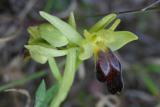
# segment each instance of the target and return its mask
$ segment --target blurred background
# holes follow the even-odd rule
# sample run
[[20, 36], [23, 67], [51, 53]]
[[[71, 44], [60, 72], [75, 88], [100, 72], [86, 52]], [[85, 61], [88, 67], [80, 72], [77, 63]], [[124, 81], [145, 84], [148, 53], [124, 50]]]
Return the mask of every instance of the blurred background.
[[[35, 92], [42, 79], [45, 79], [48, 88], [55, 82], [54, 78], [50, 74], [50, 70], [47, 64], [43, 65], [37, 63], [32, 60], [24, 60], [24, 46], [27, 42], [29, 36], [27, 32], [27, 27], [30, 26], [40, 24], [46, 22], [39, 16], [39, 11], [42, 10], [57, 16], [66, 20], [70, 12], [74, 10], [78, 29], [81, 33], [83, 28], [87, 29], [99, 19], [111, 12], [119, 12], [142, 9], [157, 1], [155, 0], [1, 0], [0, 3], [0, 107], [33, 107], [35, 98]], [[116, 53], [122, 64], [124, 82], [125, 86], [121, 94], [117, 95], [112, 95], [108, 93], [105, 85], [98, 82], [95, 76], [94, 62], [93, 59], [87, 60], [84, 64], [80, 66], [73, 85], [68, 97], [62, 105], [62, 107], [160, 107], [160, 11], [148, 11], [144, 12], [139, 12], [118, 14], [118, 16], [122, 21], [117, 30], [128, 30], [133, 32], [139, 36], [139, 40], [130, 43], [121, 49]], [[63, 68], [64, 62], [63, 58], [60, 58], [58, 63], [60, 68]], [[154, 6], [160, 6], [158, 3]]]

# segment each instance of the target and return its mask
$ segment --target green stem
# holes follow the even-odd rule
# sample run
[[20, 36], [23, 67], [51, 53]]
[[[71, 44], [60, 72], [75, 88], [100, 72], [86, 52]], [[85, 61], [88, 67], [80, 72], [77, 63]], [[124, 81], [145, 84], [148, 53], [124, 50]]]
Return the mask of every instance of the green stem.
[[77, 58], [76, 53], [76, 49], [72, 49], [68, 50], [68, 52], [66, 62], [65, 68], [64, 75], [61, 81], [60, 82], [60, 86], [56, 96], [54, 98], [51, 103], [50, 107], [59, 107], [60, 105], [65, 99], [66, 98], [69, 91], [73, 83], [76, 69], [76, 56]]
[[145, 68], [143, 65], [137, 64], [138, 65], [134, 65], [134, 69], [137, 71], [142, 71], [137, 73], [141, 76], [143, 81], [150, 92], [154, 95], [159, 97], [160, 94], [159, 89], [152, 79], [151, 78], [147, 72], [146, 66]]
[[20, 80], [16, 80], [4, 85], [0, 86], [0, 92], [7, 89], [20, 85], [24, 84], [24, 83], [28, 82], [37, 78], [39, 78], [47, 74], [45, 73], [47, 72], [45, 72], [41, 71], [43, 72], [38, 72], [33, 74], [30, 76], [26, 76], [22, 79]]
[[159, 89], [156, 84], [155, 84], [151, 78], [146, 72], [142, 71], [143, 75], [143, 78], [142, 78], [148, 89], [153, 95], [158, 96], [159, 96], [160, 92], [159, 94]]
[[50, 13], [52, 8], [55, 1], [56, 0], [47, 0], [47, 2], [44, 8], [44, 11]]
[[49, 58], [48, 60], [49, 66], [51, 70], [53, 75], [56, 79], [56, 80], [60, 81], [61, 79], [62, 78], [59, 70], [55, 60], [54, 58]]

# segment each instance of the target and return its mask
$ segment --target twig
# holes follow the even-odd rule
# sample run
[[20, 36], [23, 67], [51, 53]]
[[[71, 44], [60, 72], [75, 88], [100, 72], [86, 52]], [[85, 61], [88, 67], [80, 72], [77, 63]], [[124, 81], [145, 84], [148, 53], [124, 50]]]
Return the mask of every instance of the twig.
[[[124, 14], [128, 14], [139, 13], [153, 11], [160, 11], [160, 7], [158, 6], [154, 6], [160, 3], [160, 0], [157, 0], [157, 1], [141, 9], [136, 9], [132, 10], [122, 11], [118, 12], [114, 11], [112, 12], [115, 13], [119, 15]], [[109, 11], [108, 13], [100, 14], [93, 15], [91, 16], [97, 17], [101, 16], [105, 16], [105, 15], [110, 13]], [[88, 17], [90, 17], [89, 15]]]
[[160, 8], [158, 7], [154, 7], [147, 9], [148, 10], [138, 9], [132, 10], [119, 12], [117, 12], [115, 13], [120, 15], [121, 14], [128, 14], [139, 13], [153, 11], [160, 11]]
[[160, 0], [157, 0], [157, 1], [153, 3], [142, 9], [142, 11], [145, 11], [150, 8], [158, 4], [159, 2], [160, 4]]

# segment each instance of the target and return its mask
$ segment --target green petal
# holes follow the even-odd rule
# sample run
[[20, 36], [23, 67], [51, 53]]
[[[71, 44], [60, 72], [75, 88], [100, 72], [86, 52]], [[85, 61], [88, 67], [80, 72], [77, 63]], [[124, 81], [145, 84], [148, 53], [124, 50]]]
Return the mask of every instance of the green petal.
[[105, 28], [107, 26], [115, 19], [117, 15], [115, 14], [110, 14], [106, 16], [100, 20], [93, 26], [91, 28], [89, 31], [90, 32], [96, 32], [100, 30]]
[[50, 57], [54, 57], [63, 56], [67, 54], [67, 50], [59, 50], [51, 48], [45, 47], [38, 45], [26, 45], [25, 47], [30, 51], [35, 53], [36, 54], [44, 56], [48, 58]]
[[116, 19], [115, 21], [109, 29], [109, 30], [113, 30], [114, 31], [120, 23], [122, 21], [120, 19]]
[[68, 41], [64, 35], [58, 30], [53, 26], [50, 24], [43, 24], [38, 27], [39, 29], [38, 28], [41, 37], [53, 46], [55, 47], [59, 47], [64, 46], [68, 44]]
[[125, 45], [126, 44], [134, 40], [137, 40], [138, 38], [136, 35], [128, 31], [118, 31], [116, 32], [108, 30], [102, 30], [97, 33], [97, 34], [103, 38], [105, 39], [105, 45], [111, 49], [113, 51], [115, 51], [119, 49]]
[[75, 30], [72, 26], [58, 18], [59, 17], [53, 16], [45, 12], [42, 12], [41, 10], [40, 14], [42, 17], [48, 21], [60, 31], [64, 34], [69, 41], [75, 44], [79, 45], [79, 44], [82, 39], [81, 35]]

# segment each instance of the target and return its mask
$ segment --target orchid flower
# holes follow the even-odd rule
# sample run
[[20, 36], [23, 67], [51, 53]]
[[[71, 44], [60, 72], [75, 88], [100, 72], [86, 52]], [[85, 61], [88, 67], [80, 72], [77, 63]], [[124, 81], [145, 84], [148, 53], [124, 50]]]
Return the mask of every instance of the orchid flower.
[[[32, 58], [36, 61], [42, 64], [46, 63], [48, 61], [49, 65], [54, 76], [59, 84], [58, 89], [51, 102], [49, 107], [59, 107], [60, 105], [65, 99], [72, 85], [74, 78], [76, 69], [77, 69], [79, 64], [88, 59], [94, 56], [94, 60], [96, 65], [96, 69], [97, 79], [107, 85], [108, 91], [114, 94], [121, 91], [123, 87], [123, 83], [121, 71], [121, 66], [120, 62], [113, 52], [116, 51], [128, 43], [134, 40], [137, 40], [138, 38], [136, 35], [128, 31], [115, 31], [120, 22], [120, 19], [117, 19], [117, 15], [113, 13], [105, 16], [89, 29], [84, 29], [82, 36], [77, 30], [76, 22], [73, 13], [71, 13], [69, 18], [68, 23], [62, 20], [57, 17], [41, 11], [40, 15], [50, 23], [43, 24], [36, 26], [32, 26], [28, 28], [28, 33], [29, 31], [30, 37], [28, 43], [25, 47], [27, 48]], [[54, 58], [56, 57], [60, 57], [62, 56], [67, 56], [65, 70], [63, 76], [60, 72], [57, 66], [56, 62]]]

